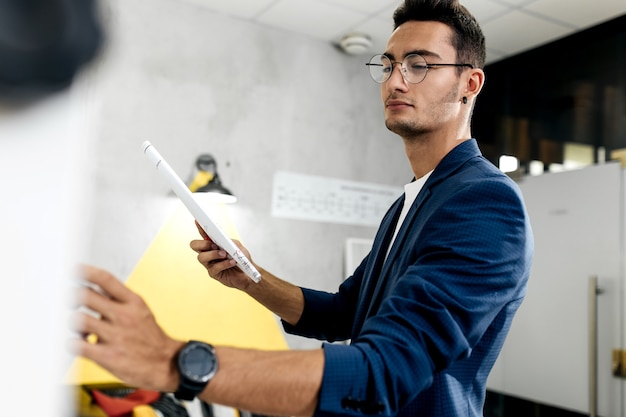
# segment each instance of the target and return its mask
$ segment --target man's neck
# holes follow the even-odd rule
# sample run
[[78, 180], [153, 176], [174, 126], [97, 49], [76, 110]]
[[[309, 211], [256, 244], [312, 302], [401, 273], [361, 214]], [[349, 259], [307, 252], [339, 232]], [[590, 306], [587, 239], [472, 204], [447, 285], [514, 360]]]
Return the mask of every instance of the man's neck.
[[404, 138], [405, 148], [406, 154], [414, 174], [415, 178], [420, 178], [434, 169], [449, 152], [461, 143], [472, 137], [468, 132], [460, 138], [462, 139], [443, 138], [435, 135], [423, 135], [419, 137], [408, 138]]

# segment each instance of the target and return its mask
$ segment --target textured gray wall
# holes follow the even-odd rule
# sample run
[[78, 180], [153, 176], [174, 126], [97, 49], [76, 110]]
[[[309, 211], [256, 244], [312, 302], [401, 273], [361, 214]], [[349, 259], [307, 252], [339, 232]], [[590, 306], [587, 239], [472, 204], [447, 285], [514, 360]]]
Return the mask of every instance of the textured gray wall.
[[378, 86], [369, 79], [364, 64], [368, 57], [348, 57], [330, 45], [304, 36], [259, 26], [173, 0], [117, 0], [108, 2], [103, 14], [110, 25], [109, 48], [94, 72], [101, 104], [100, 136], [95, 151], [95, 184], [98, 189], [93, 212], [94, 226], [90, 262], [106, 268], [123, 278], [127, 277], [171, 211], [167, 188], [147, 165], [139, 147], [144, 140], [151, 140], [181, 176], [190, 176], [195, 158], [203, 152], [215, 155], [222, 180], [240, 199], [230, 212], [241, 236], [256, 262], [280, 276], [299, 285], [332, 290], [344, 279], [342, 268], [343, 244], [346, 237], [373, 237], [374, 228], [272, 218], [271, 213], [272, 177], [279, 170], [398, 186], [412, 179], [401, 139], [385, 130]]

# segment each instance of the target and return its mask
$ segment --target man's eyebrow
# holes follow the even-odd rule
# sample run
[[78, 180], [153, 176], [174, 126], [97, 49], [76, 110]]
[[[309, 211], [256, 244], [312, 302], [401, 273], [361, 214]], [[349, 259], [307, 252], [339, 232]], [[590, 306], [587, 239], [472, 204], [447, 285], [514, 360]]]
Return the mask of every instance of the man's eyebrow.
[[[422, 56], [425, 58], [429, 57], [434, 58], [442, 58], [436, 53], [431, 51], [420, 49], [416, 50], [413, 50], [406, 53], [404, 55], [402, 58], [403, 59], [407, 56], [413, 54], [417, 54]], [[391, 53], [386, 51], [383, 55], [387, 56], [389, 58], [393, 61], [397, 60], [396, 59], [395, 56]]]

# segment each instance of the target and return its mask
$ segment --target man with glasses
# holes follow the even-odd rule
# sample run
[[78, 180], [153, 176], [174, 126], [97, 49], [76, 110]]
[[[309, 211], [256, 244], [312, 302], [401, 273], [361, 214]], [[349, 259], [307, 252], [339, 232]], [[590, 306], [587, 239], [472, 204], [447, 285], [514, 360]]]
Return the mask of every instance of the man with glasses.
[[474, 17], [456, 1], [406, 0], [394, 13], [395, 28], [383, 54], [374, 57], [366, 64], [373, 79], [380, 84], [386, 126], [404, 140], [406, 153], [415, 177], [383, 219], [370, 253], [334, 294], [298, 287], [283, 281], [257, 265], [263, 279], [256, 285], [211, 240], [196, 240], [190, 244], [211, 276], [226, 285], [246, 292], [280, 317], [287, 332], [329, 341], [350, 340], [350, 344], [324, 344], [320, 350], [265, 352], [173, 340], [160, 329], [141, 300], [107, 272], [87, 267], [85, 278], [101, 287], [110, 297], [85, 289], [84, 304], [103, 315], [101, 320], [84, 318], [78, 331], [99, 335], [99, 344], [78, 343], [77, 350], [132, 385], [175, 393], [183, 399], [198, 396], [205, 401], [271, 415], [314, 415], [482, 416], [487, 377], [500, 351], [514, 315], [525, 295], [532, 254], [532, 235], [520, 193], [513, 182], [482, 157], [470, 130], [471, 111], [484, 82], [485, 39]]

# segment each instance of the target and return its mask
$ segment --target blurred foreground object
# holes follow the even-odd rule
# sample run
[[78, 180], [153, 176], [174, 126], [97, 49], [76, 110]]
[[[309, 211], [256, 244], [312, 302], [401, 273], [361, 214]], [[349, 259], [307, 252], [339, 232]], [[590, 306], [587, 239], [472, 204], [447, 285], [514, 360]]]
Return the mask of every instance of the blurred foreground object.
[[89, 156], [98, 130], [92, 125], [98, 110], [95, 95], [87, 95], [97, 84], [90, 79], [89, 91], [76, 85], [77, 75], [86, 64], [97, 56], [103, 41], [103, 35], [96, 13], [96, 2], [92, 0], [0, 0], [0, 186], [5, 194], [0, 205], [0, 276], [3, 280], [3, 290], [0, 294], [0, 323], [6, 343], [0, 361], [3, 377], [0, 383], [3, 416], [33, 416], [64, 417], [73, 416], [72, 396], [62, 381], [72, 358], [64, 345], [71, 335], [68, 326], [76, 263], [85, 258], [90, 220], [91, 187], [87, 187], [92, 160]]
[[27, 102], [68, 87], [81, 68], [96, 56], [103, 42], [103, 34], [98, 18], [97, 2], [93, 0], [0, 0], [0, 101], [5, 102], [9, 101]]

